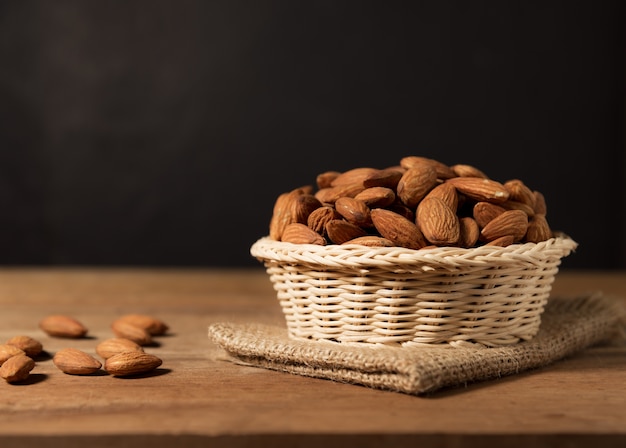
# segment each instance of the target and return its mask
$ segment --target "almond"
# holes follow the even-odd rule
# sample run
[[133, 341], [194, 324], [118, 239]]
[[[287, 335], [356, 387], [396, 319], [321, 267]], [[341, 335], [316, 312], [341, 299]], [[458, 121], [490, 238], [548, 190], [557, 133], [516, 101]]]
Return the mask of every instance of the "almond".
[[334, 204], [336, 200], [342, 197], [355, 197], [359, 193], [365, 189], [362, 182], [358, 182], [350, 184], [342, 184], [335, 186], [318, 190], [315, 194], [315, 196], [322, 204]]
[[544, 241], [550, 239], [552, 236], [552, 232], [550, 227], [546, 219], [545, 215], [541, 214], [535, 214], [529, 221], [527, 232], [525, 237], [526, 241], [536, 243]]
[[456, 164], [451, 166], [451, 168], [455, 174], [459, 177], [470, 177], [485, 178], [489, 178], [484, 172], [473, 166], [465, 164]]
[[337, 171], [327, 171], [319, 174], [316, 178], [316, 184], [319, 189], [327, 188], [331, 187], [332, 181], [338, 177], [341, 173]]
[[281, 240], [285, 242], [296, 244], [306, 244], [325, 245], [326, 243], [324, 237], [314, 231], [304, 224], [298, 223], [292, 223], [287, 226], [284, 231]]
[[42, 343], [32, 337], [23, 335], [19, 335], [11, 338], [6, 342], [7, 345], [11, 345], [16, 347], [22, 350], [27, 356], [31, 357], [35, 357], [42, 353], [43, 349]]
[[437, 178], [442, 179], [448, 179], [456, 176], [455, 172], [447, 165], [435, 159], [418, 156], [408, 156], [401, 159], [400, 164], [403, 168], [410, 169], [427, 165], [432, 167], [436, 172]]
[[25, 381], [29, 376], [35, 365], [35, 363], [32, 358], [24, 354], [19, 354], [9, 358], [9, 359], [0, 366], [0, 376], [9, 383], [15, 383]]
[[418, 165], [413, 168], [408, 169], [403, 175], [398, 184], [397, 189], [397, 195], [405, 205], [414, 209], [417, 205], [437, 183], [437, 174], [434, 168], [428, 164]]
[[143, 374], [153, 371], [162, 364], [162, 360], [157, 356], [143, 352], [137, 351], [130, 351], [117, 354], [106, 359], [104, 366], [104, 369], [110, 374], [114, 376], [127, 376]]
[[377, 187], [371, 187], [367, 188], [355, 196], [356, 199], [364, 202], [367, 207], [372, 208], [383, 208], [392, 204], [395, 202], [396, 196], [394, 190], [386, 187], [379, 186]]
[[374, 226], [381, 236], [389, 240], [397, 246], [413, 249], [419, 249], [427, 245], [427, 243], [417, 225], [401, 215], [386, 209], [375, 209], [371, 211], [371, 216]]
[[98, 371], [103, 365], [96, 359], [90, 355], [80, 350], [73, 348], [66, 348], [58, 351], [53, 358], [53, 362], [58, 369], [65, 373], [75, 375], [89, 375]]
[[507, 247], [515, 242], [515, 237], [512, 235], [504, 235], [489, 242], [484, 245], [488, 246]]
[[535, 215], [534, 208], [526, 203], [518, 201], [512, 200], [508, 200], [500, 205], [507, 210], [520, 210], [527, 214], [527, 216], [531, 217]]
[[294, 199], [291, 204], [291, 209], [292, 217], [291, 222], [296, 223], [301, 223], [306, 224], [309, 216], [314, 210], [322, 206], [321, 202], [312, 194], [301, 194]]
[[64, 315], [51, 315], [44, 318], [39, 322], [39, 326], [44, 332], [53, 337], [72, 338], [79, 338], [83, 337], [87, 334], [88, 330], [83, 324], [76, 319], [72, 317]]
[[459, 202], [458, 195], [456, 189], [452, 184], [448, 183], [442, 183], [435, 187], [426, 195], [424, 199], [431, 198], [437, 198], [442, 200], [452, 211], [456, 213], [458, 208]]
[[123, 321], [135, 326], [143, 329], [153, 336], [159, 336], [165, 334], [169, 329], [168, 325], [162, 321], [152, 316], [147, 315], [143, 314], [127, 314], [118, 318], [119, 321]]
[[7, 344], [0, 344], [0, 366], [10, 358], [17, 355], [21, 354], [25, 354], [23, 350], [13, 345]]
[[460, 227], [458, 218], [455, 212], [441, 199], [437, 197], [427, 197], [422, 200], [418, 206], [416, 215], [417, 225], [426, 239], [433, 245], [446, 246], [451, 246], [457, 244], [460, 236]]
[[547, 208], [546, 201], [544, 196], [541, 192], [537, 191], [533, 192], [535, 199], [534, 211], [536, 215], [537, 214], [547, 215]]
[[472, 213], [475, 220], [480, 228], [484, 227], [492, 220], [506, 211], [506, 209], [498, 205], [488, 202], [481, 201], [476, 203], [473, 207]]
[[527, 205], [532, 209], [534, 209], [535, 201], [535, 196], [532, 190], [525, 185], [524, 182], [518, 179], [514, 179], [506, 181], [503, 185], [509, 193], [509, 200], [522, 203]]
[[335, 244], [342, 244], [349, 240], [366, 235], [366, 231], [360, 227], [342, 219], [336, 219], [327, 223], [326, 228], [326, 233], [329, 239]]
[[131, 324], [121, 319], [116, 319], [111, 323], [111, 328], [116, 337], [120, 338], [129, 339], [141, 346], [151, 345], [153, 342], [152, 336], [144, 329]]
[[344, 245], [350, 244], [354, 244], [366, 246], [371, 247], [392, 247], [395, 245], [391, 241], [385, 238], [373, 235], [366, 235], [368, 236], [359, 237], [345, 242]]
[[502, 184], [496, 181], [484, 178], [470, 177], [454, 177], [445, 181], [452, 184], [459, 192], [476, 201], [483, 201], [497, 203], [502, 203], [509, 199], [509, 192]]
[[359, 168], [354, 168], [347, 171], [343, 172], [338, 176], [332, 180], [331, 185], [333, 187], [341, 185], [358, 184], [363, 185], [364, 180], [374, 173], [378, 171], [377, 169], [369, 167], [357, 167]]
[[282, 235], [286, 226], [294, 222], [293, 219], [293, 203], [302, 193], [302, 189], [296, 189], [289, 192], [283, 193], [279, 196], [275, 202], [271, 219], [270, 218], [269, 233], [269, 237], [277, 241], [281, 241]]
[[341, 197], [335, 203], [335, 210], [347, 221], [361, 227], [371, 227], [372, 223], [371, 220], [369, 207], [362, 201], [354, 198], [346, 197]]
[[138, 344], [131, 340], [124, 338], [113, 338], [102, 341], [96, 347], [96, 353], [105, 360], [117, 354], [130, 351], [144, 351], [142, 347]]
[[379, 187], [383, 187], [395, 190], [405, 170], [397, 168], [386, 168], [372, 173], [363, 180], [363, 184], [365, 188]]
[[329, 206], [322, 206], [312, 212], [309, 216], [307, 220], [307, 226], [317, 233], [321, 235], [325, 235], [326, 224], [330, 221], [334, 219], [340, 219], [341, 217], [333, 207]]
[[476, 220], [471, 217], [463, 217], [459, 219], [460, 234], [458, 243], [459, 247], [468, 248], [474, 247], [478, 241], [480, 236], [480, 230]]
[[503, 213], [492, 220], [482, 229], [481, 234], [482, 239], [489, 242], [501, 237], [509, 235], [513, 236], [515, 242], [520, 241], [526, 234], [528, 226], [528, 216], [523, 212], [519, 210], [508, 210]]

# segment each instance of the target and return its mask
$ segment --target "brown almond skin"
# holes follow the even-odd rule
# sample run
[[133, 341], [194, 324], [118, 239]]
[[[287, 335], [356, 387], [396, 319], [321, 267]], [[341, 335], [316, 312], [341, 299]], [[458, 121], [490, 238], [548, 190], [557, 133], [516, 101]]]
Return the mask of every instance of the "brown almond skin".
[[286, 192], [279, 195], [275, 202], [272, 215], [269, 226], [269, 237], [277, 241], [280, 241], [283, 233], [286, 226], [294, 222], [292, 210], [293, 210], [293, 202], [302, 194], [302, 189], [296, 189], [289, 192]]
[[404, 172], [404, 170], [396, 168], [384, 168], [386, 169], [379, 170], [373, 173], [364, 179], [363, 183], [366, 188], [381, 187], [388, 188], [392, 190], [395, 190]]
[[35, 363], [32, 358], [24, 354], [19, 354], [8, 359], [0, 368], [0, 376], [9, 383], [16, 383], [24, 381], [29, 377], [30, 373], [35, 366]]
[[35, 357], [42, 353], [43, 349], [43, 346], [41, 342], [29, 336], [20, 335], [10, 338], [6, 343], [6, 344], [15, 346], [23, 351], [27, 356], [31, 357]]
[[339, 245], [359, 237], [366, 236], [366, 231], [360, 227], [342, 219], [336, 219], [327, 223], [326, 228], [326, 233], [330, 241]]
[[58, 351], [53, 358], [53, 362], [58, 369], [67, 374], [76, 375], [89, 375], [98, 371], [103, 365], [96, 359], [90, 355], [80, 350], [73, 348], [66, 348]]
[[480, 230], [478, 225], [475, 220], [471, 217], [463, 217], [459, 219], [460, 233], [459, 242], [459, 246], [465, 248], [470, 248], [474, 247], [477, 243], [479, 239], [480, 235]]
[[488, 223], [481, 231], [481, 238], [486, 241], [490, 242], [501, 237], [510, 235], [513, 236], [515, 242], [520, 241], [526, 234], [528, 226], [528, 216], [523, 212], [519, 210], [508, 210], [503, 213]]
[[124, 321], [138, 327], [142, 328], [146, 331], [153, 336], [159, 336], [165, 334], [169, 329], [168, 325], [162, 321], [154, 317], [148, 315], [140, 314], [127, 314], [118, 318], [118, 320]]
[[535, 196], [532, 190], [525, 185], [524, 182], [518, 179], [507, 180], [503, 185], [509, 192], [509, 200], [523, 203], [527, 205], [532, 209], [534, 209], [535, 203]]
[[450, 183], [461, 193], [478, 202], [483, 201], [495, 203], [501, 203], [507, 201], [510, 195], [507, 189], [499, 182], [485, 178], [469, 177], [454, 177], [445, 181]]
[[342, 185], [355, 184], [361, 184], [362, 186], [364, 180], [374, 173], [378, 171], [377, 169], [369, 167], [358, 167], [346, 171], [342, 173], [334, 179], [332, 180], [331, 185], [333, 187]]
[[475, 204], [472, 211], [473, 217], [477, 223], [480, 228], [484, 227], [492, 220], [498, 216], [506, 211], [506, 209], [498, 205], [488, 202], [484, 201], [480, 201]]
[[354, 198], [346, 197], [338, 199], [335, 203], [335, 209], [347, 221], [360, 227], [371, 227], [372, 225], [369, 207], [362, 201]]
[[366, 235], [368, 236], [359, 237], [352, 240], [347, 241], [342, 245], [355, 244], [370, 247], [394, 247], [393, 243], [385, 238], [377, 236], [371, 235]]
[[489, 242], [484, 245], [486, 246], [507, 247], [515, 242], [515, 237], [512, 235], [504, 235]]
[[485, 178], [489, 177], [481, 170], [471, 165], [463, 164], [456, 164], [450, 167], [458, 177], [470, 177]]
[[548, 222], [544, 214], [535, 214], [529, 221], [527, 232], [525, 238], [527, 242], [537, 243], [548, 240], [552, 237], [552, 232]]
[[133, 325], [123, 320], [117, 319], [111, 323], [111, 328], [116, 337], [121, 338], [129, 339], [141, 346], [151, 345], [153, 343], [152, 336], [144, 329]]
[[306, 224], [309, 216], [314, 210], [322, 206], [321, 202], [312, 194], [302, 194], [297, 197], [293, 200], [291, 205], [292, 209], [291, 211], [292, 215], [292, 222], [294, 222]]
[[22, 354], [23, 355], [25, 354], [23, 350], [13, 345], [7, 344], [0, 344], [0, 366], [10, 358], [14, 356]]
[[96, 347], [96, 353], [105, 360], [117, 354], [130, 351], [144, 351], [143, 347], [131, 340], [124, 338], [113, 338], [100, 342]]
[[39, 326], [44, 332], [53, 337], [70, 338], [82, 338], [87, 334], [88, 330], [83, 324], [73, 317], [64, 315], [51, 315], [44, 318], [39, 322]]
[[447, 165], [435, 159], [419, 156], [408, 156], [401, 159], [400, 164], [403, 168], [410, 169], [417, 167], [427, 165], [431, 166], [435, 170], [437, 174], [437, 178], [442, 179], [446, 179], [451, 178], [456, 176], [456, 173]]
[[372, 208], [383, 208], [394, 203], [396, 198], [394, 190], [390, 188], [379, 186], [369, 187], [362, 191], [362, 192], [355, 196], [356, 199], [364, 202], [367, 207]]
[[317, 175], [316, 180], [316, 184], [319, 189], [327, 188], [331, 187], [332, 181], [338, 177], [341, 173], [337, 171], [327, 171]]
[[310, 214], [307, 221], [307, 226], [317, 233], [321, 235], [325, 235], [326, 224], [330, 221], [334, 219], [338, 219], [341, 217], [333, 207], [329, 206], [324, 206], [317, 209]]
[[381, 236], [393, 242], [396, 246], [414, 249], [420, 249], [428, 244], [418, 226], [403, 216], [386, 209], [373, 209], [371, 213], [372, 220], [375, 227]]
[[295, 244], [309, 244], [320, 245], [322, 246], [326, 244], [324, 237], [314, 231], [304, 224], [298, 223], [292, 223], [287, 226], [284, 231], [281, 239], [283, 242], [287, 242]]
[[455, 187], [449, 183], [442, 183], [435, 187], [426, 195], [424, 199], [431, 198], [435, 197], [442, 200], [452, 211], [456, 213], [458, 208], [459, 202], [458, 194]]
[[547, 215], [547, 208], [545, 196], [540, 192], [539, 191], [535, 191], [533, 192], [535, 199], [534, 211], [536, 215], [537, 214]]
[[434, 245], [441, 246], [452, 246], [458, 243], [460, 235], [460, 227], [458, 218], [455, 212], [443, 200], [438, 197], [426, 197], [420, 203], [417, 208], [417, 225], [428, 242]]
[[431, 165], [425, 164], [419, 165], [407, 170], [399, 181], [396, 194], [404, 204], [410, 208], [414, 209], [418, 204], [437, 183], [437, 173]]
[[108, 373], [114, 376], [129, 376], [147, 373], [156, 369], [162, 364], [162, 360], [156, 356], [143, 352], [134, 351], [136, 352], [125, 352], [112, 356], [105, 361], [104, 368]]

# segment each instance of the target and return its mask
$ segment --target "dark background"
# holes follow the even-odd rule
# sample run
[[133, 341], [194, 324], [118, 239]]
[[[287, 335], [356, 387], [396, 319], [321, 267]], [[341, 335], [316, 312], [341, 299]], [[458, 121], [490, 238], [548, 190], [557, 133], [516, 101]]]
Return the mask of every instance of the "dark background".
[[0, 264], [11, 265], [257, 266], [248, 247], [266, 232], [274, 200], [279, 193], [312, 182], [320, 171], [395, 165], [405, 155], [422, 155], [450, 163], [471, 163], [499, 181], [518, 178], [547, 195], [551, 227], [565, 231], [581, 244], [577, 252], [563, 261], [563, 268], [626, 268], [626, 180], [624, 137], [624, 2], [618, 1], [254, 1], [18, 1], [0, 1]]

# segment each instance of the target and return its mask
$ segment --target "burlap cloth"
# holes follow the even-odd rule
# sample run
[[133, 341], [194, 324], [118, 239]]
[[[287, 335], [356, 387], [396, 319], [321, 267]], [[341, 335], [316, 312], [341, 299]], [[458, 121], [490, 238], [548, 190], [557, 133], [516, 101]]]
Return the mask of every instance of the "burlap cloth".
[[331, 342], [294, 340], [288, 336], [286, 328], [257, 324], [217, 323], [209, 326], [208, 337], [226, 351], [230, 360], [238, 363], [302, 375], [411, 394], [422, 394], [444, 388], [497, 378], [544, 366], [594, 345], [616, 338], [623, 338], [626, 311], [617, 300], [608, 298], [599, 293], [570, 298], [551, 298], [544, 312], [539, 333], [531, 340], [508, 346], [489, 348], [473, 346], [460, 347], [440, 346], [412, 348], [401, 348], [385, 346], [354, 346]]

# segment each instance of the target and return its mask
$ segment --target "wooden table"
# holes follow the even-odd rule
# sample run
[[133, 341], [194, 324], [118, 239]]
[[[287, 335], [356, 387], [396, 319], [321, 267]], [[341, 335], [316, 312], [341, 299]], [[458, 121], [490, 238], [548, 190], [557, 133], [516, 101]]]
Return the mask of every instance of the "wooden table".
[[[165, 360], [160, 370], [145, 378], [123, 379], [107, 375], [73, 376], [60, 373], [49, 358], [39, 360], [27, 384], [12, 385], [0, 380], [0, 448], [61, 446], [66, 448], [104, 446], [128, 447], [211, 446], [357, 446], [365, 447], [423, 445], [428, 446], [569, 446], [626, 447], [626, 344], [620, 342], [586, 350], [576, 356], [535, 371], [420, 397], [237, 365], [220, 359], [222, 352], [207, 339], [207, 325], [218, 321], [257, 322], [283, 325], [282, 314], [264, 270], [20, 269], [0, 269], [0, 343], [19, 333], [40, 339], [49, 354], [70, 345], [92, 353], [98, 341], [113, 336], [108, 325], [116, 317], [133, 311], [156, 316], [170, 324], [171, 335], [159, 338], [160, 346], [145, 348]], [[626, 303], [626, 272], [560, 272], [556, 279], [553, 294], [569, 294], [600, 289]], [[52, 313], [71, 314], [89, 327], [91, 338], [73, 341], [47, 337], [38, 327], [38, 320]]]

